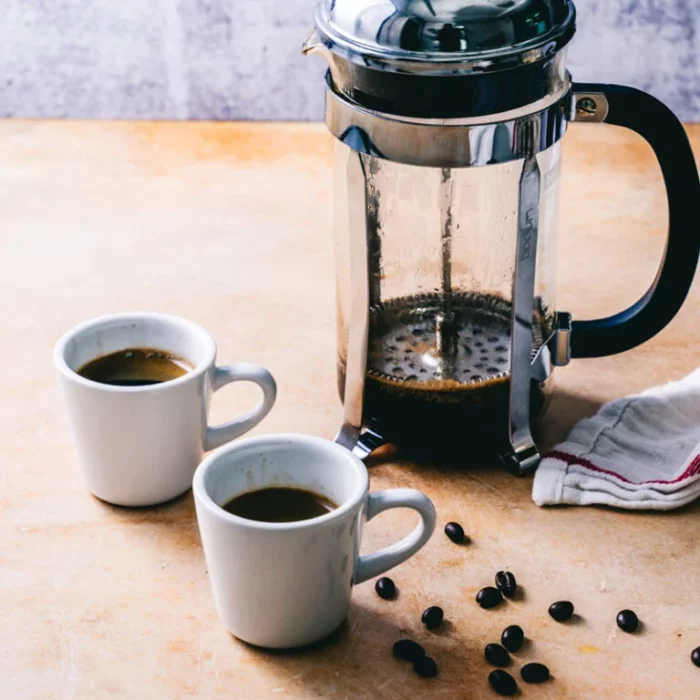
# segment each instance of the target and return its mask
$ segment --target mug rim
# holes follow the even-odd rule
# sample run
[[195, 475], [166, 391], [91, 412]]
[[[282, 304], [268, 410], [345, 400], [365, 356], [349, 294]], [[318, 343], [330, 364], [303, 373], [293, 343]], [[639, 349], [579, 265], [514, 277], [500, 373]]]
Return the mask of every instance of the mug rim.
[[[53, 359], [57, 371], [68, 379], [90, 388], [115, 393], [141, 393], [163, 391], [195, 379], [208, 370], [215, 363], [217, 348], [214, 339], [202, 326], [186, 318], [160, 312], [127, 312], [99, 316], [80, 323], [63, 334], [54, 347]], [[198, 335], [203, 341], [206, 348], [207, 357], [182, 376], [161, 383], [139, 386], [121, 386], [102, 383], [84, 377], [70, 367], [66, 359], [66, 349], [68, 344], [87, 331], [112, 322], [128, 322], [135, 321], [159, 321], [183, 328], [190, 334]]]
[[[291, 433], [282, 433], [257, 436], [240, 439], [211, 453], [198, 466], [194, 474], [192, 488], [195, 499], [215, 517], [237, 527], [251, 530], [275, 532], [296, 531], [328, 524], [343, 517], [360, 503], [369, 490], [369, 478], [366, 467], [360, 458], [339, 444], [327, 439], [311, 435]], [[347, 468], [351, 469], [358, 475], [358, 485], [353, 494], [335, 509], [325, 514], [304, 520], [278, 523], [252, 520], [229, 513], [209, 495], [204, 483], [207, 472], [217, 463], [228, 458], [231, 453], [242, 451], [248, 448], [271, 446], [280, 444], [295, 445], [303, 444], [319, 451], [325, 451], [329, 458], [334, 460], [334, 465], [329, 465], [329, 469], [339, 468], [341, 462]]]

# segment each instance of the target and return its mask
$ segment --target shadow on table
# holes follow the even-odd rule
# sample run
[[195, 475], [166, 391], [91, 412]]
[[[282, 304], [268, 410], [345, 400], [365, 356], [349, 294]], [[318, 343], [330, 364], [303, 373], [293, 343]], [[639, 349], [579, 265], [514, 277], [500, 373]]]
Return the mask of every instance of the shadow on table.
[[[353, 601], [348, 619], [335, 632], [320, 642], [299, 649], [283, 650], [269, 650], [246, 645], [251, 662], [262, 669], [267, 678], [273, 678], [280, 691], [304, 689], [304, 697], [317, 698], [351, 697], [361, 699], [388, 697], [412, 697], [452, 698], [461, 676], [469, 669], [469, 663], [455, 647], [455, 640], [416, 630], [405, 630], [392, 620], [395, 611], [380, 613]], [[397, 659], [392, 654], [393, 643], [405, 637], [413, 638], [423, 644], [427, 653], [439, 662], [439, 675], [450, 680], [449, 687], [438, 685], [436, 680], [419, 678], [413, 670], [411, 664]]]
[[536, 433], [540, 450], [544, 454], [552, 449], [557, 444], [565, 440], [573, 427], [581, 420], [595, 415], [604, 402], [594, 397], [583, 396], [563, 390], [556, 389], [546, 412], [537, 428]]
[[195, 547], [201, 550], [201, 545], [196, 518], [192, 491], [190, 490], [184, 494], [170, 501], [156, 506], [130, 507], [116, 506], [102, 501], [112, 520], [119, 522], [120, 526], [141, 528], [146, 527], [153, 531], [157, 529], [158, 535], [168, 540], [168, 544], [174, 549], [181, 550]]

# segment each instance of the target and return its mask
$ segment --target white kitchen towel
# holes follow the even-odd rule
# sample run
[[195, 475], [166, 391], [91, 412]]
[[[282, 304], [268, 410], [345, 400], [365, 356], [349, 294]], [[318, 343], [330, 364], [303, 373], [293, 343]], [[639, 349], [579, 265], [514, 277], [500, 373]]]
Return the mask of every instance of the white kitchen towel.
[[635, 510], [669, 510], [685, 505], [700, 496], [700, 368], [683, 379], [605, 404], [594, 417], [582, 420], [573, 428], [567, 440], [544, 457], [535, 475], [533, 487], [533, 499], [537, 505], [573, 504], [582, 505], [601, 504]]

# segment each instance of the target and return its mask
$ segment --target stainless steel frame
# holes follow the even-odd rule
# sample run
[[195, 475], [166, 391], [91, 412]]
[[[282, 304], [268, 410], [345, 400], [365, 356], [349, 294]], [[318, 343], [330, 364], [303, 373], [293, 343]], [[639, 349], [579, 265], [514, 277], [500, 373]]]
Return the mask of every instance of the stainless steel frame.
[[[369, 279], [368, 239], [366, 235], [351, 235], [350, 244], [350, 308], [349, 331], [344, 394], [344, 413], [343, 424], [335, 441], [352, 451], [359, 442], [363, 424], [363, 403], [367, 360], [370, 296]], [[347, 148], [347, 160], [345, 164], [347, 177], [350, 222], [349, 231], [367, 231], [367, 196], [365, 172], [361, 154]]]
[[[567, 364], [570, 358], [569, 343], [571, 316], [565, 313], [556, 314], [552, 336], [539, 348], [533, 348], [532, 326], [541, 183], [537, 155], [561, 139], [571, 118], [597, 120], [600, 112], [607, 108], [597, 95], [573, 96], [570, 91], [551, 100], [543, 109], [487, 124], [466, 120], [404, 120], [366, 110], [338, 95], [328, 86], [326, 123], [332, 133], [347, 146], [347, 175], [349, 207], [351, 301], [344, 398], [344, 422], [336, 441], [364, 457], [383, 442], [382, 437], [370, 429], [363, 428], [363, 404], [367, 359], [373, 250], [371, 216], [367, 187], [365, 157], [372, 156], [410, 164], [444, 168], [481, 166], [523, 160], [523, 168], [520, 185], [516, 266], [513, 286], [513, 309], [511, 343], [510, 436], [511, 450], [502, 456], [507, 467], [516, 474], [525, 474], [537, 466], [539, 456], [530, 429], [530, 390], [532, 378], [542, 381], [548, 377], [552, 366]], [[592, 103], [594, 113], [580, 116]]]
[[520, 181], [516, 266], [513, 287], [513, 308], [511, 340], [511, 363], [509, 440], [513, 450], [502, 457], [508, 469], [518, 474], [529, 472], [539, 461], [539, 455], [532, 436], [530, 426], [530, 390], [532, 376], [531, 365], [533, 350], [533, 321], [537, 244], [538, 240], [540, 188], [541, 173], [535, 155], [533, 154], [525, 160]]

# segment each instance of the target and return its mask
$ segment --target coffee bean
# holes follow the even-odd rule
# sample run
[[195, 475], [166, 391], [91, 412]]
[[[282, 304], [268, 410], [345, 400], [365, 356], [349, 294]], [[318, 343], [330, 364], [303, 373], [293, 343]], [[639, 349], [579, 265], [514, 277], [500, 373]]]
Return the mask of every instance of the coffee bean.
[[431, 657], [423, 656], [414, 663], [414, 670], [420, 677], [427, 678], [434, 678], [437, 674], [438, 670], [436, 662]]
[[616, 619], [619, 628], [628, 633], [632, 633], [638, 630], [639, 622], [637, 615], [631, 610], [626, 609], [619, 612]]
[[503, 594], [503, 595], [510, 598], [514, 596], [516, 591], [517, 585], [515, 577], [511, 572], [505, 571], [498, 571], [495, 577], [496, 586]]
[[573, 604], [568, 601], [559, 601], [552, 604], [549, 608], [549, 615], [555, 620], [559, 622], [567, 621], [573, 616], [574, 608]]
[[424, 611], [421, 619], [423, 624], [430, 630], [437, 628], [442, 624], [444, 617], [443, 609], [438, 606], [431, 606]]
[[517, 685], [515, 680], [508, 672], [501, 670], [494, 670], [488, 675], [488, 680], [492, 688], [499, 694], [503, 696], [511, 696], [516, 694], [517, 690]]
[[393, 649], [394, 656], [400, 659], [413, 663], [425, 656], [425, 651], [421, 645], [410, 639], [401, 639], [394, 644]]
[[497, 588], [491, 587], [485, 587], [478, 592], [476, 596], [476, 602], [483, 608], [487, 609], [495, 607], [501, 603], [503, 599], [501, 592]]
[[503, 630], [501, 637], [501, 643], [509, 652], [517, 652], [522, 647], [524, 640], [524, 633], [521, 627], [517, 625], [511, 625]]
[[692, 663], [698, 667], [700, 667], [700, 647], [694, 649], [691, 654], [691, 659]]
[[510, 657], [507, 650], [499, 644], [492, 643], [486, 645], [484, 653], [487, 661], [494, 666], [507, 666], [510, 660]]
[[465, 535], [464, 530], [461, 525], [455, 522], [448, 522], [444, 529], [445, 533], [450, 540], [456, 544], [463, 544], [465, 540]]
[[521, 668], [521, 675], [524, 681], [528, 683], [542, 683], [549, 679], [549, 669], [544, 665], [540, 663], [529, 663]]
[[383, 577], [378, 579], [375, 585], [375, 589], [377, 593], [382, 599], [389, 600], [394, 598], [396, 594], [396, 588], [392, 579], [388, 577]]

